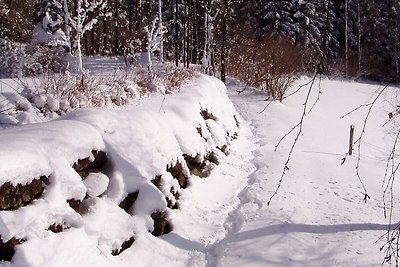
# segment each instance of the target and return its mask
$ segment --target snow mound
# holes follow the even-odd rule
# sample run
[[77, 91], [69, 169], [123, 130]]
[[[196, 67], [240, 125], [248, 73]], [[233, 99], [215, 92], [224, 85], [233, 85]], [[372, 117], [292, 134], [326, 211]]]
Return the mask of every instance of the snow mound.
[[[0, 190], [9, 190], [14, 198], [28, 198], [12, 206], [0, 206], [0, 260], [7, 260], [6, 266], [81, 266], [124, 265], [117, 259], [119, 255], [135, 249], [135, 243], [150, 243], [154, 235], [167, 233], [172, 227], [168, 220], [168, 211], [179, 207], [179, 197], [183, 189], [190, 185], [195, 174], [201, 176], [220, 160], [229, 151], [228, 146], [237, 135], [238, 129], [235, 109], [228, 98], [224, 84], [216, 78], [198, 75], [192, 83], [181, 90], [179, 94], [162, 96], [138, 101], [133, 105], [111, 110], [91, 108], [77, 110], [54, 121], [8, 128], [0, 131]], [[34, 196], [24, 193], [34, 185], [39, 187]], [[0, 203], [10, 201], [1, 195]]]

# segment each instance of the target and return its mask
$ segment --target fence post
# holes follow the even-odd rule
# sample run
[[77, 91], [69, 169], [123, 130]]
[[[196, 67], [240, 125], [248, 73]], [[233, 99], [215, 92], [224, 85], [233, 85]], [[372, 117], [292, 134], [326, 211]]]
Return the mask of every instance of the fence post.
[[349, 149], [348, 154], [351, 156], [352, 155], [353, 147], [354, 133], [355, 127], [354, 125], [350, 125], [350, 130], [349, 145]]

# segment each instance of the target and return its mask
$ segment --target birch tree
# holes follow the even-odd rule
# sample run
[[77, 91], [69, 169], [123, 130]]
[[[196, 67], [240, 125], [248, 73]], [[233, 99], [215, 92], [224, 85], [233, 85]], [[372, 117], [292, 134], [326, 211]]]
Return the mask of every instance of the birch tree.
[[160, 55], [159, 59], [162, 64], [164, 61], [164, 40], [164, 30], [162, 18], [162, 0], [158, 0], [158, 29], [160, 29], [159, 38], [159, 45]]
[[213, 59], [214, 49], [213, 44], [214, 46], [214, 23], [217, 16], [220, 10], [215, 8], [215, 4], [219, 1], [217, 0], [212, 0], [204, 3], [204, 30], [205, 38], [204, 43], [203, 56], [201, 60], [202, 71], [207, 74], [214, 75], [215, 69]]
[[[147, 40], [146, 52], [147, 56], [147, 65], [150, 76], [152, 73], [152, 61], [151, 57], [154, 52], [158, 51], [160, 54], [160, 62], [164, 61], [163, 60], [163, 36], [166, 31], [165, 27], [164, 27], [160, 21], [161, 19], [162, 21], [162, 15], [158, 15], [151, 21], [150, 25], [147, 26], [146, 25], [144, 29], [146, 34]], [[160, 4], [161, 0], [159, 0]]]
[[[82, 55], [81, 41], [84, 34], [92, 29], [94, 25], [98, 22], [98, 18], [95, 17], [89, 20], [89, 14], [98, 14], [97, 17], [101, 16], [100, 15], [100, 11], [106, 7], [106, 2], [102, 0], [76, 0], [76, 16], [72, 17], [70, 12], [68, 10], [64, 10], [65, 14], [65, 18], [67, 19], [66, 23], [72, 27], [75, 31], [75, 37], [74, 44], [76, 48], [75, 54], [76, 58], [76, 70], [79, 74], [83, 72]], [[67, 4], [67, 0], [64, 0], [64, 7], [68, 8]]]

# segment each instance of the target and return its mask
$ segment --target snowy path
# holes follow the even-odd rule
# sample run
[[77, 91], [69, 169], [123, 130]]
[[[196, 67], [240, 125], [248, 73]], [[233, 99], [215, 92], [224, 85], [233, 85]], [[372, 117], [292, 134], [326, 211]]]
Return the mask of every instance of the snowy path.
[[[380, 117], [385, 112], [380, 110], [371, 121], [372, 134], [365, 139], [365, 151], [362, 155], [363, 161], [362, 170], [371, 199], [366, 205], [362, 200], [362, 188], [354, 175], [355, 157], [349, 159], [344, 166], [340, 166], [340, 160], [346, 151], [348, 126], [352, 123], [360, 130], [363, 116], [356, 114], [347, 119], [338, 118], [359, 104], [365, 104], [372, 96], [373, 88], [338, 89], [333, 82], [323, 81], [323, 93], [319, 104], [307, 119], [304, 133], [293, 156], [288, 174], [279, 193], [270, 206], [266, 205], [280, 176], [289, 148], [294, 137], [289, 138], [277, 152], [273, 151], [277, 142], [298, 121], [304, 97], [300, 96], [294, 100], [288, 99], [284, 104], [274, 103], [263, 113], [259, 113], [266, 105], [263, 95], [252, 91], [246, 91], [239, 95], [235, 91], [235, 87], [230, 86], [230, 97], [240, 114], [252, 124], [257, 141], [252, 137], [251, 143], [258, 142], [258, 147], [253, 151], [254, 157], [251, 162], [257, 169], [248, 175], [248, 185], [238, 194], [239, 203], [229, 214], [224, 224], [225, 236], [212, 245], [208, 253], [208, 266], [377, 266], [382, 262], [383, 254], [379, 253], [379, 243], [373, 243], [387, 230], [387, 221], [383, 217], [381, 198], [382, 165], [384, 165], [386, 143], [381, 142], [384, 137], [381, 127], [377, 127], [385, 117]], [[358, 85], [350, 83], [351, 88]]]
[[238, 139], [234, 143], [229, 155], [220, 165], [215, 168], [210, 176], [205, 179], [198, 178], [194, 178], [193, 185], [183, 192], [181, 209], [172, 215], [172, 219], [175, 225], [174, 232], [162, 238], [174, 246], [189, 250], [189, 260], [184, 263], [185, 266], [216, 266], [220, 259], [221, 251], [223, 248], [224, 241], [239, 230], [245, 218], [242, 216], [241, 211], [245, 203], [252, 202], [258, 203], [258, 200], [252, 195], [251, 188], [255, 181], [253, 174], [256, 170], [256, 166], [251, 162], [254, 158], [253, 152], [259, 147], [250, 127], [246, 122], [242, 121], [241, 133]]
[[[341, 166], [341, 160], [347, 149], [349, 124], [355, 124], [357, 137], [362, 126], [365, 110], [357, 112], [343, 119], [339, 117], [359, 105], [370, 102], [378, 86], [344, 82], [321, 80], [322, 96], [312, 113], [307, 115], [302, 135], [294, 153], [280, 191], [269, 207], [267, 204], [277, 184], [294, 137], [290, 135], [274, 153], [275, 145], [299, 120], [307, 88], [282, 103], [271, 103], [265, 112], [260, 112], [266, 107], [265, 95], [249, 90], [237, 95], [236, 89], [243, 89], [234, 84], [228, 85], [229, 97], [245, 120], [241, 122], [241, 133], [232, 147], [231, 153], [213, 172], [207, 179], [195, 178], [192, 186], [184, 192], [181, 210], [173, 213], [174, 233], [161, 238], [186, 255], [170, 264], [184, 266], [380, 266], [384, 255], [378, 251], [382, 243], [374, 243], [388, 228], [388, 221], [383, 217], [382, 184], [386, 155], [391, 143], [390, 134], [380, 126], [385, 122], [390, 94], [381, 99], [371, 117], [363, 142], [360, 172], [371, 198], [367, 203], [363, 203], [363, 190], [355, 174], [355, 164], [357, 160], [357, 151]], [[312, 95], [313, 103], [318, 93], [318, 87]], [[299, 80], [300, 85], [307, 80]]]

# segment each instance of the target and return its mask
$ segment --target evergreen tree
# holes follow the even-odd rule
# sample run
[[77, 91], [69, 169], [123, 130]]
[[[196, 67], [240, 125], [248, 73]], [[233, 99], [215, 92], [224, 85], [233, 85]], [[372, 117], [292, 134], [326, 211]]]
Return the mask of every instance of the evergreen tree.
[[9, 10], [5, 3], [4, 2], [0, 2], [0, 38], [4, 38], [8, 35], [7, 20], [7, 16], [9, 12]]

